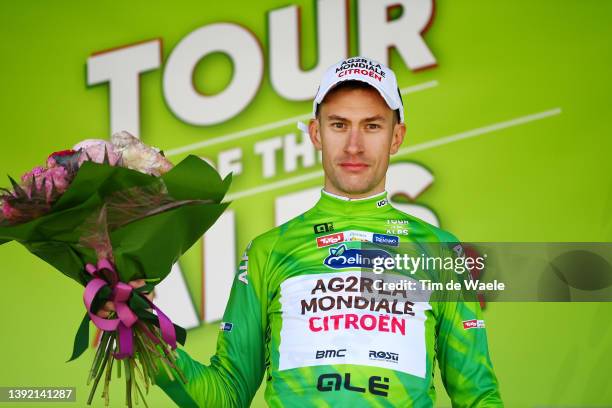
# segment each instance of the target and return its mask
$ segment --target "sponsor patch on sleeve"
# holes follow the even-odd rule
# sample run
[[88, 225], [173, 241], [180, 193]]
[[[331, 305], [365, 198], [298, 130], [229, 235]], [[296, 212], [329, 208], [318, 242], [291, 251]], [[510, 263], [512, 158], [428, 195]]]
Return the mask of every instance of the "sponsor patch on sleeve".
[[485, 324], [484, 320], [479, 320], [474, 319], [470, 320], [462, 321], [464, 330], [472, 329], [477, 328], [485, 328]]
[[222, 331], [230, 332], [233, 328], [233, 323], [227, 322], [221, 322], [219, 328]]

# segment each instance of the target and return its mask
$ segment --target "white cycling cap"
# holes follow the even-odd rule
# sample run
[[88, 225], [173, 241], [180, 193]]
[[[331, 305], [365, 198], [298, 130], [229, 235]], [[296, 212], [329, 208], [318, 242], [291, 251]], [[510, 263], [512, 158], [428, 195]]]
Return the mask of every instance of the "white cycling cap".
[[342, 82], [352, 80], [364, 82], [375, 88], [383, 98], [391, 110], [399, 110], [400, 123], [404, 122], [403, 102], [399, 90], [394, 72], [386, 66], [374, 60], [363, 57], [353, 57], [341, 61], [327, 69], [323, 76], [315, 98], [313, 102], [313, 116], [316, 116], [317, 108], [331, 89]]

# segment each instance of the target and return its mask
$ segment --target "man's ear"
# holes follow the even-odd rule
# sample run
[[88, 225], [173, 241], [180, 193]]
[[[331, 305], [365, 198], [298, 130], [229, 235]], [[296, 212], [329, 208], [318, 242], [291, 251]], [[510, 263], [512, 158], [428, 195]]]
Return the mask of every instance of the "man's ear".
[[320, 151], [322, 150], [322, 146], [320, 134], [320, 127], [319, 120], [315, 118], [314, 119], [310, 119], [308, 127], [310, 139], [316, 150]]
[[397, 123], [394, 127], [391, 144], [390, 149], [390, 154], [394, 155], [398, 151], [402, 144], [406, 132], [406, 128], [404, 123]]

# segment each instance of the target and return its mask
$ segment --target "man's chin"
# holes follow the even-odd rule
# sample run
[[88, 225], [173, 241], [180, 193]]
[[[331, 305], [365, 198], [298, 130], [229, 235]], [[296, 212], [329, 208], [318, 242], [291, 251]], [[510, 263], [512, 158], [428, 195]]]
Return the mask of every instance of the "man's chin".
[[367, 196], [372, 194], [371, 191], [375, 188], [372, 186], [364, 183], [352, 184], [346, 183], [336, 187], [345, 195], [350, 196], [360, 195], [361, 196]]

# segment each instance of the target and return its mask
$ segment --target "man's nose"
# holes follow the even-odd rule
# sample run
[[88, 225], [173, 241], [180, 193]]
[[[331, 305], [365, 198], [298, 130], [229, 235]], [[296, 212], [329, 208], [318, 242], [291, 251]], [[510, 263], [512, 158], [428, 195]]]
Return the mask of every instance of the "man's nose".
[[360, 153], [364, 151], [363, 142], [363, 135], [359, 127], [352, 127], [348, 134], [348, 138], [345, 145], [345, 152], [352, 155]]

